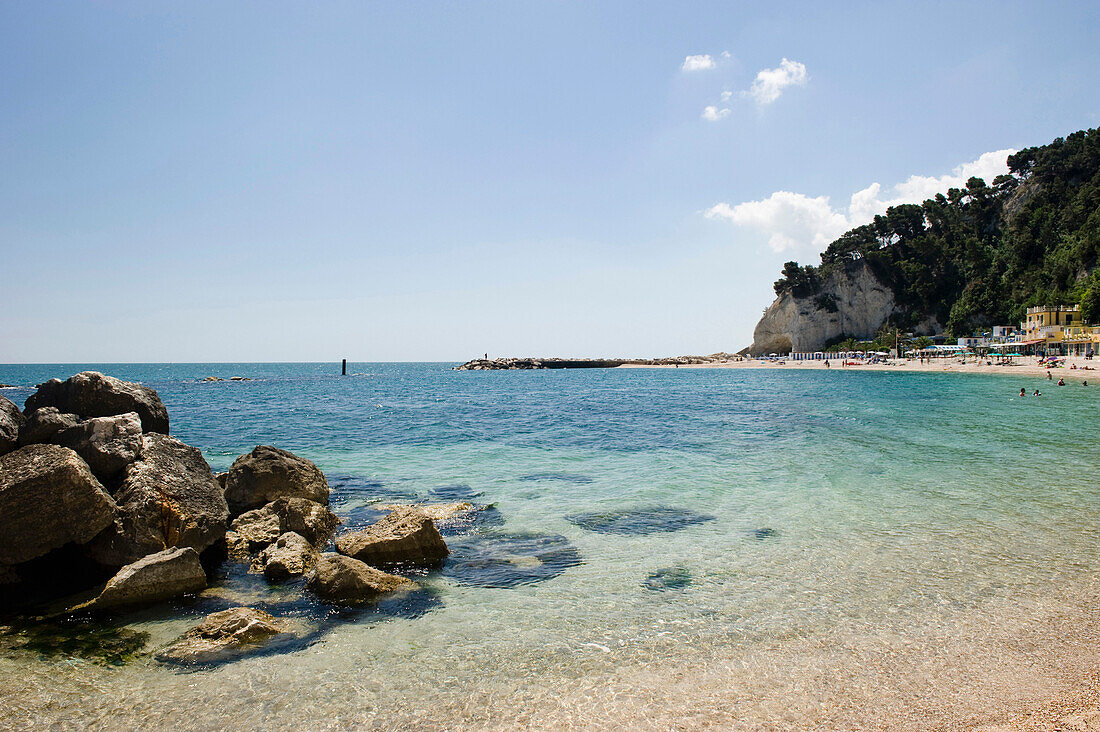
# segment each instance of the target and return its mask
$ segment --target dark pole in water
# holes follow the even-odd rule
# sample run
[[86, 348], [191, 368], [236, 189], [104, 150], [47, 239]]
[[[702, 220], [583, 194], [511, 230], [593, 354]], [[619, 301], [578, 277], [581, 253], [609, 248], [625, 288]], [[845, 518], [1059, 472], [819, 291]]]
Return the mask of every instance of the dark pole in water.
[[347, 360], [346, 358], [342, 360], [342, 375], [346, 376], [347, 372]]

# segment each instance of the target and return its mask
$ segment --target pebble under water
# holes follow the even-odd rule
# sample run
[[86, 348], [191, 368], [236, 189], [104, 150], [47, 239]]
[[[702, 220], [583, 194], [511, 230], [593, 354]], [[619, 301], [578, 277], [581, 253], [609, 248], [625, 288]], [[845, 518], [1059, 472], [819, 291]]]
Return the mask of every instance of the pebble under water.
[[[409, 571], [419, 588], [356, 610], [331, 608], [303, 594], [301, 580], [274, 585], [230, 561], [217, 568], [207, 590], [194, 598], [110, 617], [8, 622], [0, 630], [0, 727], [235, 729], [512, 729], [523, 727], [790, 729], [970, 728], [1071, 691], [1092, 669], [1089, 639], [1100, 638], [1100, 484], [1092, 478], [1100, 392], [1086, 388], [1056, 390], [1040, 400], [1015, 397], [1027, 379], [975, 375], [712, 369], [453, 372], [448, 364], [348, 364], [355, 376], [339, 377], [339, 364], [0, 366], [3, 394], [21, 405], [36, 383], [89, 368], [156, 387], [169, 409], [173, 435], [200, 448], [219, 472], [257, 444], [273, 444], [316, 461], [328, 477], [341, 532], [366, 527], [394, 503], [470, 503], [476, 510], [440, 527], [453, 553], [439, 569]], [[296, 632], [278, 643], [195, 669], [158, 662], [154, 655], [210, 612], [244, 603], [293, 620]], [[250, 376], [249, 382], [201, 382], [210, 376]]]

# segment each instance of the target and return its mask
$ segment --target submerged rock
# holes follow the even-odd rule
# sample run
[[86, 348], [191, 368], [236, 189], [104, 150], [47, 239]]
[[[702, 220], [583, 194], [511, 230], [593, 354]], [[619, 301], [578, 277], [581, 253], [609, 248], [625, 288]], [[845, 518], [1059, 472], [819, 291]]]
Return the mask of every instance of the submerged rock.
[[167, 410], [154, 389], [133, 383], [127, 382], [92, 371], [86, 371], [75, 375], [64, 381], [53, 379], [39, 385], [37, 392], [27, 399], [25, 411], [28, 415], [38, 409], [45, 407], [56, 407], [59, 411], [74, 413], [84, 418], [112, 416], [129, 412], [139, 413], [143, 431], [169, 434], [169, 420]]
[[170, 645], [155, 654], [159, 661], [186, 665], [198, 665], [214, 663], [227, 660], [251, 648], [259, 647], [291, 629], [289, 624], [261, 610], [245, 607], [237, 607], [213, 613]]
[[91, 418], [56, 435], [57, 443], [76, 451], [88, 464], [97, 477], [108, 479], [115, 477], [131, 463], [140, 458], [143, 445], [143, 435], [139, 416], [135, 411], [116, 416]]
[[714, 520], [714, 516], [697, 512], [693, 510], [662, 506], [577, 514], [566, 517], [568, 521], [578, 526], [598, 533], [626, 535], [644, 535], [661, 532], [674, 532], [690, 526]]
[[580, 553], [564, 536], [549, 534], [518, 533], [514, 534], [486, 534], [463, 537], [453, 541], [451, 554], [446, 561], [442, 571], [443, 575], [465, 585], [489, 588], [509, 588], [541, 582], [560, 576], [567, 570], [583, 563]]
[[304, 498], [324, 505], [328, 504], [329, 488], [323, 473], [313, 462], [272, 446], [258, 446], [250, 453], [239, 457], [230, 468], [225, 487], [225, 497], [234, 516], [246, 511], [261, 507], [279, 498]]
[[189, 547], [169, 549], [150, 555], [124, 567], [110, 579], [102, 591], [86, 608], [99, 610], [158, 602], [174, 598], [187, 593], [199, 592], [207, 586], [207, 579], [197, 552]]
[[11, 648], [62, 659], [77, 658], [103, 665], [118, 666], [135, 659], [142, 654], [150, 638], [148, 633], [108, 623], [92, 615], [78, 615], [44, 622], [28, 623], [18, 623], [8, 628], [0, 628], [0, 648]]
[[92, 473], [87, 464], [71, 449], [54, 445], [30, 445], [0, 456], [0, 565], [14, 565], [39, 557], [70, 542], [82, 544], [90, 540], [111, 523], [115, 515], [115, 503]]
[[36, 410], [28, 415], [19, 435], [19, 444], [23, 446], [31, 444], [57, 443], [59, 435], [65, 430], [76, 427], [81, 421], [79, 415], [59, 412], [56, 407], [44, 407]]
[[0, 455], [10, 452], [18, 447], [19, 433], [25, 421], [24, 416], [17, 406], [5, 397], [0, 396]]
[[658, 591], [682, 589], [688, 587], [692, 581], [691, 573], [687, 569], [680, 567], [669, 567], [659, 569], [649, 574], [643, 584], [646, 589]]
[[337, 552], [372, 565], [381, 566], [401, 564], [431, 566], [437, 564], [448, 555], [447, 546], [431, 518], [421, 510], [411, 507], [396, 507], [391, 513], [367, 529], [337, 537]]
[[166, 435], [153, 433], [144, 435], [141, 460], [128, 465], [116, 496], [119, 518], [89, 545], [90, 554], [100, 563], [110, 566], [121, 566], [166, 548], [189, 546], [200, 552], [224, 538], [228, 513], [224, 497], [200, 451]]
[[319, 554], [312, 544], [299, 534], [292, 532], [287, 532], [262, 551], [257, 558], [255, 567], [270, 581], [279, 582], [291, 577], [305, 575], [316, 565]]
[[456, 503], [432, 504], [416, 504], [411, 506], [406, 504], [379, 504], [375, 507], [381, 510], [390, 512], [407, 508], [413, 508], [422, 512], [434, 522], [446, 522], [454, 520], [460, 516], [475, 510], [474, 506], [467, 502], [454, 502]]
[[328, 553], [320, 555], [313, 573], [307, 579], [307, 589], [321, 599], [332, 604], [354, 606], [370, 602], [382, 595], [402, 589], [412, 589], [416, 584], [406, 578], [380, 571], [356, 559], [338, 554]]

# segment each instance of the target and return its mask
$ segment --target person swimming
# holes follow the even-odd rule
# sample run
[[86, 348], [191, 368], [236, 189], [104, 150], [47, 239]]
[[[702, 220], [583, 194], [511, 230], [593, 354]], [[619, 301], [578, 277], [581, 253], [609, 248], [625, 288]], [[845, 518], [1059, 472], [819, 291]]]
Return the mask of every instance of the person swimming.
[[1036, 389], [1033, 395], [1037, 397], [1041, 396], [1040, 390]]
[[1057, 383], [1057, 386], [1065, 386], [1065, 383], [1063, 378], [1060, 378]]
[[1026, 396], [1026, 392], [1025, 388], [1022, 388], [1021, 387], [1019, 396], [1022, 397]]

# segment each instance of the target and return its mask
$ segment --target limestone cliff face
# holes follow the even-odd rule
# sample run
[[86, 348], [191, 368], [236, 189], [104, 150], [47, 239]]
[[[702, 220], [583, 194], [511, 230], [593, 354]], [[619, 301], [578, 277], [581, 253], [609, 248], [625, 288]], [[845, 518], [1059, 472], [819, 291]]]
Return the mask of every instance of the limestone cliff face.
[[841, 337], [872, 338], [880, 327], [897, 310], [893, 292], [878, 280], [864, 261], [858, 260], [833, 272], [827, 277], [819, 293], [805, 297], [796, 297], [788, 292], [778, 297], [768, 308], [754, 330], [754, 341], [749, 350], [752, 355], [779, 353], [820, 351], [829, 342]]

